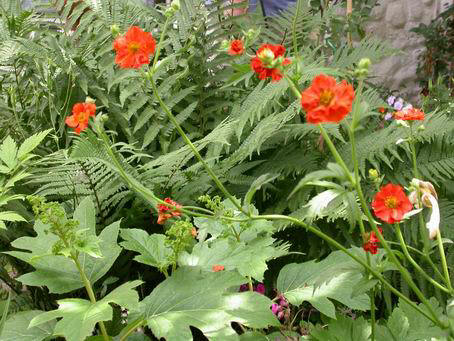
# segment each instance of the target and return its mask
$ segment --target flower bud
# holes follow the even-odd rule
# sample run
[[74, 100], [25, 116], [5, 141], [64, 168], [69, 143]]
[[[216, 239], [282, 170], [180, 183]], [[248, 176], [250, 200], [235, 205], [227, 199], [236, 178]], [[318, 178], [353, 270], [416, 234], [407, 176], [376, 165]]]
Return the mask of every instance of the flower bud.
[[421, 126], [418, 126], [417, 130], [420, 131], [424, 131], [425, 130], [425, 126], [423, 125], [419, 125]]
[[378, 171], [375, 169], [369, 169], [369, 177], [371, 180], [375, 180], [378, 179], [379, 175]]
[[230, 45], [230, 42], [227, 40], [223, 40], [221, 44], [221, 49], [228, 49]]
[[170, 18], [174, 16], [176, 12], [175, 8], [171, 7], [170, 7], [165, 10], [164, 15], [168, 18]]
[[357, 68], [362, 69], [368, 70], [371, 65], [371, 60], [368, 58], [363, 58], [359, 61], [358, 66], [359, 67]]
[[108, 121], [109, 120], [109, 116], [106, 114], [102, 114], [100, 117], [100, 121], [104, 123]]
[[256, 30], [252, 29], [249, 29], [245, 34], [247, 38], [247, 39], [252, 40], [255, 38], [257, 33]]
[[270, 49], [266, 48], [260, 52], [258, 56], [259, 58], [265, 65], [269, 65], [273, 62], [275, 57], [274, 53]]
[[110, 30], [111, 28], [111, 32], [113, 36], [113, 37], [117, 37], [120, 33], [120, 29], [118, 25], [114, 24], [112, 26], [111, 24]]
[[87, 96], [85, 100], [86, 103], [89, 103], [94, 104], [95, 102], [96, 101], [92, 98]]
[[180, 8], [180, 1], [178, 0], [173, 0], [171, 4], [171, 8], [172, 8], [176, 11], [178, 11]]

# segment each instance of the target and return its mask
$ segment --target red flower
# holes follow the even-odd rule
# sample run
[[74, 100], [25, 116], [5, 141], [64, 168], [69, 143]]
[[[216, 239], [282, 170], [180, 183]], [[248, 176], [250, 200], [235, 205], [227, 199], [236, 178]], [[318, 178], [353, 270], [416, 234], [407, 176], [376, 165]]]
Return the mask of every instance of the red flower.
[[158, 204], [158, 219], [157, 223], [162, 225], [163, 224], [164, 224], [166, 220], [171, 218], [181, 216], [181, 212], [178, 209], [182, 207], [182, 206], [169, 198], [165, 198], [164, 201], [167, 203], [176, 207], [176, 209], [174, 209], [168, 206], [162, 204]]
[[383, 114], [384, 112], [385, 114], [385, 110], [386, 111], [384, 107], [380, 107], [379, 106], [378, 111]]
[[349, 114], [352, 108], [352, 104], [354, 99], [354, 90], [352, 86], [345, 81], [337, 84], [335, 78], [321, 74], [313, 79], [312, 83], [307, 89], [302, 92], [301, 102], [302, 106], [306, 112], [306, 118], [307, 122], [315, 124], [322, 123], [338, 123]]
[[264, 44], [257, 50], [256, 57], [251, 59], [251, 69], [258, 74], [259, 79], [265, 80], [263, 79], [271, 78], [273, 82], [277, 82], [282, 79], [283, 76], [279, 68], [279, 67], [288, 65], [291, 63], [290, 59], [283, 57], [285, 53], [285, 48], [281, 45]]
[[425, 116], [424, 112], [419, 109], [411, 108], [407, 108], [409, 109], [404, 109], [395, 113], [394, 114], [394, 118], [397, 120], [424, 120]]
[[[370, 252], [372, 254], [377, 254], [378, 250], [378, 246], [379, 240], [377, 236], [373, 230], [370, 234], [365, 234], [367, 235], [369, 239], [363, 244], [363, 248], [366, 252]], [[382, 234], [382, 230], [379, 226], [378, 229], [381, 235]]]
[[212, 267], [212, 271], [215, 272], [223, 271], [226, 268], [222, 265], [213, 265]]
[[150, 54], [154, 53], [156, 47], [156, 43], [151, 33], [145, 32], [140, 28], [136, 26], [132, 26], [123, 36], [120, 36], [114, 40], [113, 47], [116, 52], [115, 63], [119, 65], [122, 68], [138, 68], [144, 64], [149, 64], [150, 60]]
[[95, 117], [96, 107], [95, 103], [89, 103], [85, 102], [83, 103], [78, 103], [73, 106], [72, 112], [71, 116], [66, 117], [65, 122], [68, 126], [75, 129], [76, 134], [80, 134], [80, 132], [87, 128], [90, 117]]
[[241, 40], [233, 40], [230, 44], [229, 51], [228, 49], [228, 54], [232, 56], [237, 55], [242, 55], [244, 52], [244, 48], [243, 41]]
[[410, 212], [413, 208], [412, 204], [408, 198], [405, 194], [402, 187], [400, 185], [388, 184], [380, 188], [380, 190], [375, 196], [372, 203], [372, 208], [374, 212], [375, 216], [386, 222], [391, 224], [397, 222], [401, 221], [406, 213]]

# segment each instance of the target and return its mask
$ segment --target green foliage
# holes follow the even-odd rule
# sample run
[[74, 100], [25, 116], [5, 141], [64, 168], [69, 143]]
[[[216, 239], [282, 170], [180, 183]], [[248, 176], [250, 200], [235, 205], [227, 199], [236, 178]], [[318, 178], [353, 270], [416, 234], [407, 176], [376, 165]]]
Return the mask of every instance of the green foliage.
[[[355, 288], [363, 278], [362, 268], [348, 256], [340, 251], [334, 251], [327, 258], [319, 262], [311, 261], [300, 264], [288, 264], [280, 272], [277, 283], [277, 288], [285, 297], [289, 302], [295, 305], [301, 305], [304, 301], [308, 301], [320, 312], [332, 318], [336, 317], [334, 304], [330, 301], [333, 299], [342, 303], [351, 308], [364, 311], [369, 309], [369, 299], [367, 294], [356, 295]], [[350, 250], [358, 255], [363, 256], [359, 248]]]
[[[65, 256], [52, 253], [53, 246], [60, 240], [59, 236], [49, 232], [51, 226], [38, 220], [35, 224], [36, 237], [23, 237], [13, 241], [12, 246], [27, 251], [9, 251], [8, 254], [28, 263], [36, 270], [21, 276], [17, 279], [25, 285], [38, 286], [47, 286], [50, 292], [59, 293], [67, 293], [84, 286], [84, 282], [80, 277], [79, 271], [73, 260]], [[121, 248], [117, 244], [117, 238], [119, 230], [119, 221], [104, 228], [98, 237], [95, 233], [95, 219], [93, 203], [87, 197], [79, 206], [73, 217], [80, 223], [75, 228], [75, 232], [79, 233], [89, 240], [99, 239], [99, 249], [103, 251], [100, 259], [97, 253], [93, 258], [91, 247], [88, 251], [81, 247], [74, 248], [78, 251], [85, 251], [77, 254], [77, 258], [90, 281], [94, 283], [106, 274], [118, 256]]]
[[40, 325], [29, 328], [30, 321], [43, 313], [43, 311], [33, 310], [26, 311], [17, 313], [10, 316], [5, 323], [3, 331], [0, 335], [1, 339], [5, 341], [41, 341], [48, 340], [52, 336], [56, 322], [54, 321], [49, 321]]
[[210, 340], [237, 340], [238, 336], [231, 327], [231, 322], [238, 322], [248, 327], [255, 328], [265, 328], [269, 326], [277, 326], [278, 322], [269, 309], [271, 302], [268, 298], [253, 292], [247, 292], [239, 293], [230, 289], [233, 287], [237, 288], [245, 281], [244, 277], [233, 271], [227, 271], [206, 273], [197, 268], [187, 268], [183, 267], [175, 272], [172, 276], [157, 286], [150, 295], [141, 302], [141, 307], [148, 325], [156, 337], [162, 337], [177, 341], [182, 340], [191, 340], [192, 336], [188, 326], [194, 326], [201, 330]]
[[100, 321], [107, 321], [112, 319], [112, 308], [109, 303], [114, 303], [119, 305], [128, 309], [137, 309], [138, 305], [138, 293], [133, 289], [142, 283], [141, 281], [133, 281], [121, 285], [103, 298], [95, 303], [86, 300], [78, 299], [65, 299], [57, 301], [59, 308], [56, 310], [43, 313], [34, 317], [30, 323], [30, 327], [32, 328], [56, 319], [61, 318], [56, 324], [53, 333], [56, 336], [62, 336], [69, 341], [82, 341], [91, 335], [96, 323]]
[[320, 326], [318, 326], [311, 331], [310, 335], [314, 340], [323, 341], [329, 341], [352, 340], [364, 341], [369, 340], [371, 332], [371, 328], [368, 322], [362, 317], [355, 319], [340, 315], [337, 315], [334, 320], [330, 320], [328, 324], [328, 328], [325, 329]]

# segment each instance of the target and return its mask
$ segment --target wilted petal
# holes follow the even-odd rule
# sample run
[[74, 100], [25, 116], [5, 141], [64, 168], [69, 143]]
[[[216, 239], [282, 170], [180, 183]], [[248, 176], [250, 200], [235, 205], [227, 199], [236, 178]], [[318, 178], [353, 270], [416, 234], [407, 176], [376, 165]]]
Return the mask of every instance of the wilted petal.
[[436, 237], [437, 233], [439, 230], [440, 218], [440, 214], [438, 202], [436, 198], [432, 195], [428, 194], [423, 195], [430, 201], [432, 209], [431, 215], [429, 220], [426, 225], [426, 226], [429, 231], [429, 235], [430, 239], [434, 239]]

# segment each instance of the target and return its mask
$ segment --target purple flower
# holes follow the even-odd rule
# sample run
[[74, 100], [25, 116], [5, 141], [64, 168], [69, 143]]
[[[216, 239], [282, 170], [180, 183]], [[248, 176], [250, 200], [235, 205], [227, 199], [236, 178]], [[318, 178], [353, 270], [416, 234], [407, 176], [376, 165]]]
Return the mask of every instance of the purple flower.
[[387, 103], [391, 106], [394, 104], [396, 97], [394, 96], [389, 96], [387, 100]]
[[239, 289], [240, 292], [243, 292], [248, 291], [248, 284], [242, 284]]
[[278, 304], [274, 303], [273, 303], [271, 307], [271, 309], [273, 313], [274, 314], [276, 315], [278, 313], [279, 309], [280, 308]]
[[393, 114], [391, 113], [387, 113], [384, 117], [385, 120], [388, 121], [392, 119], [393, 118]]
[[254, 290], [254, 291], [258, 292], [260, 294], [264, 295], [265, 293], [265, 287], [263, 283], [258, 283]]
[[402, 110], [403, 106], [403, 100], [402, 98], [398, 98], [398, 99], [394, 104], [394, 109], [398, 110], [398, 111]]

